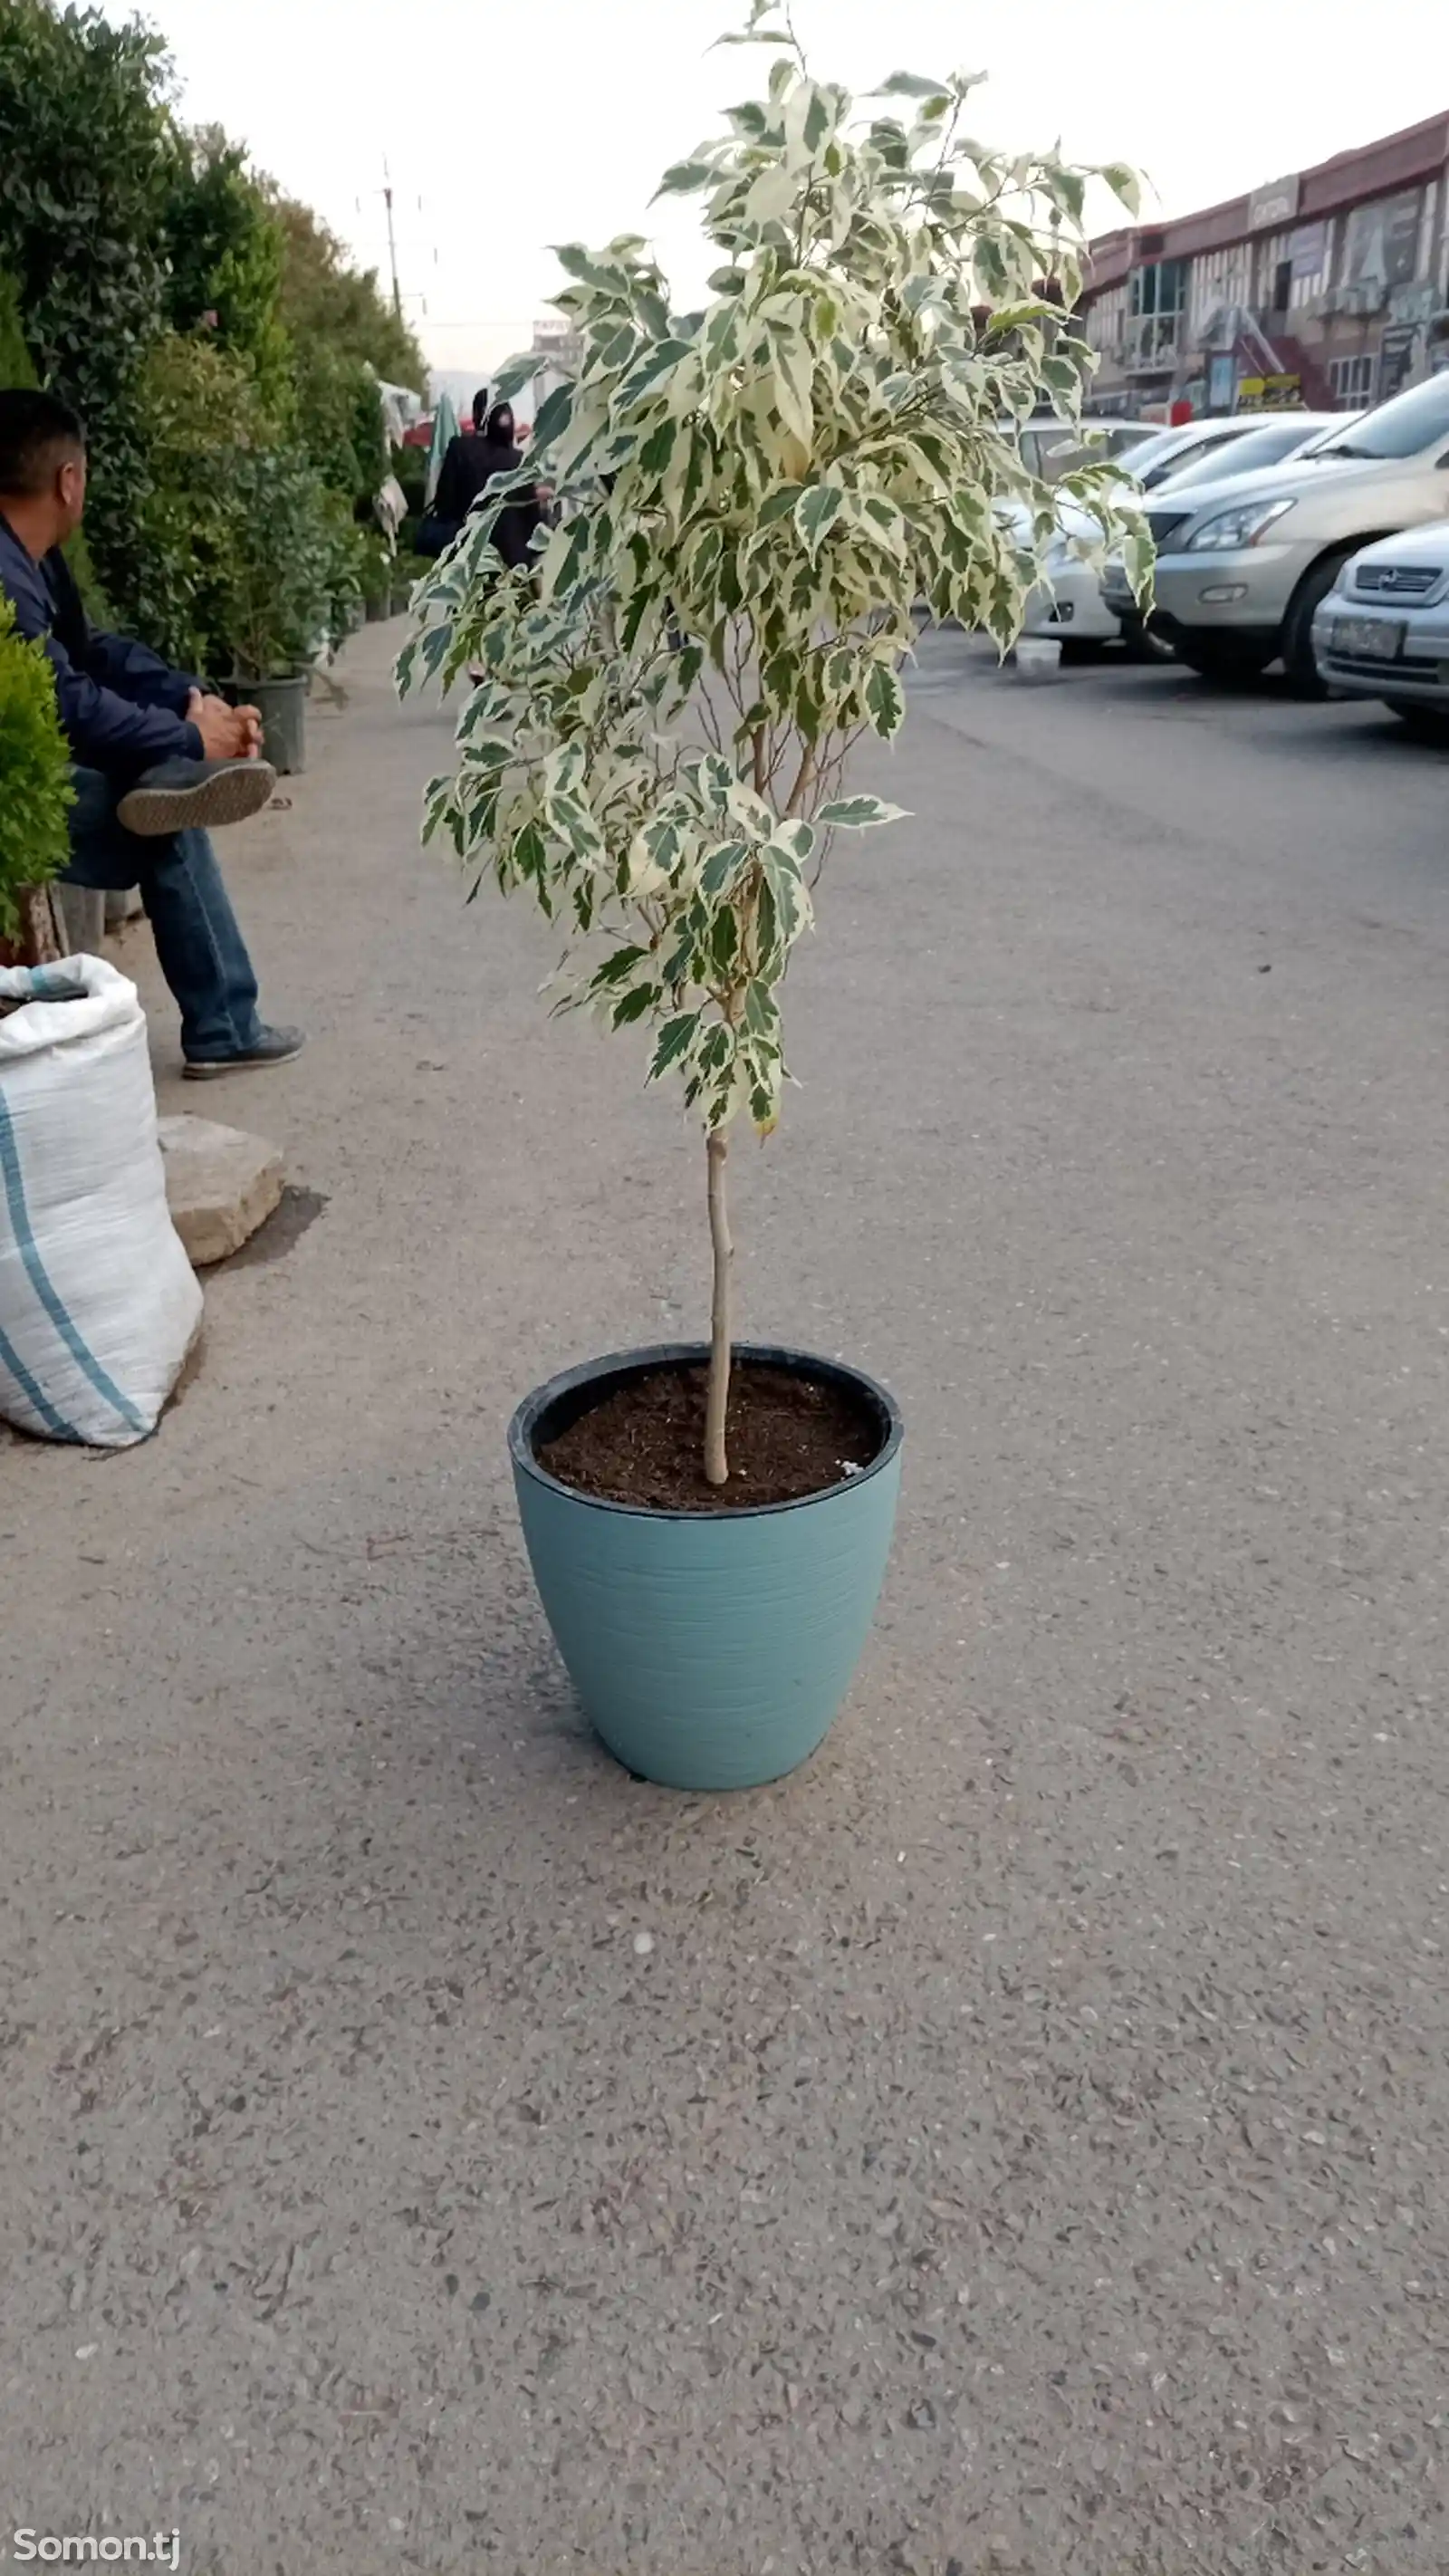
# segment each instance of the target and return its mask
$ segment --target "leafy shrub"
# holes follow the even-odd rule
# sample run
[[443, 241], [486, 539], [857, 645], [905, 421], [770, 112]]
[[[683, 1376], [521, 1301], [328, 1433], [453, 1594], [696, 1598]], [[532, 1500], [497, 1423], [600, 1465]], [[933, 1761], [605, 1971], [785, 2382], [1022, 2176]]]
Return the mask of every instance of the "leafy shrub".
[[307, 662], [325, 640], [336, 635], [340, 604], [346, 595], [360, 596], [358, 533], [300, 449], [237, 450], [230, 469], [234, 507], [230, 538], [218, 588], [217, 621], [239, 677], [262, 678], [284, 674]]
[[45, 884], [67, 864], [69, 849], [67, 814], [73, 798], [70, 755], [59, 721], [53, 672], [42, 645], [16, 636], [11, 602], [0, 595], [0, 779], [5, 783], [0, 802], [0, 937], [13, 938], [20, 925], [19, 899], [23, 890]]
[[221, 346], [246, 360], [265, 411], [278, 429], [286, 425], [293, 406], [293, 351], [279, 308], [284, 246], [281, 226], [269, 207], [261, 184], [248, 170], [244, 148], [229, 142], [221, 128], [212, 126], [174, 137], [164, 216], [169, 273], [165, 290], [166, 319], [176, 332], [209, 331]]
[[390, 470], [404, 492], [409, 518], [420, 518], [425, 510], [428, 463], [428, 449], [414, 445], [400, 446], [394, 445], [390, 455]]
[[365, 362], [322, 342], [298, 348], [295, 361], [296, 404], [295, 429], [297, 440], [329, 489], [354, 505], [371, 502], [386, 472], [381, 399], [376, 376]]
[[145, 480], [144, 443], [137, 408], [137, 379], [146, 350], [160, 324], [164, 279], [164, 208], [170, 162], [162, 45], [138, 23], [112, 26], [97, 9], [48, 7], [47, 0], [4, 0], [0, 22], [0, 261], [15, 279], [29, 347], [42, 380], [79, 409], [87, 425], [93, 468], [88, 524], [91, 545], [106, 591], [128, 617], [138, 590], [137, 501]]
[[244, 359], [204, 337], [167, 333], [152, 344], [140, 388], [147, 427], [147, 481], [138, 511], [139, 583], [135, 622], [150, 643], [181, 669], [212, 673], [225, 666], [225, 605], [241, 515], [238, 452], [269, 436], [255, 381]]
[[[14, 280], [0, 268], [0, 388], [35, 388], [38, 378], [21, 323], [19, 299]], [[109, 608], [95, 571], [84, 529], [78, 529], [63, 549], [89, 615], [97, 626], [110, 624]]]

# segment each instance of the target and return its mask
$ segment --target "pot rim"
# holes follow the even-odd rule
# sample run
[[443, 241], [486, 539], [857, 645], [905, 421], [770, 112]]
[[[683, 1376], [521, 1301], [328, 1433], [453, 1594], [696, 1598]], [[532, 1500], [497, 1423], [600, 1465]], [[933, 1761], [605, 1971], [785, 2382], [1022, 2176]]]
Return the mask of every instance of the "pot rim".
[[734, 1344], [733, 1357], [848, 1385], [873, 1403], [882, 1418], [884, 1435], [877, 1455], [856, 1474], [808, 1495], [770, 1504], [733, 1505], [725, 1503], [706, 1509], [679, 1509], [626, 1502], [583, 1492], [551, 1474], [534, 1454], [533, 1436], [540, 1418], [553, 1404], [612, 1375], [639, 1375], [670, 1366], [707, 1362], [710, 1345], [696, 1342], [655, 1345], [610, 1354], [561, 1372], [532, 1391], [518, 1405], [508, 1427], [508, 1447], [514, 1466], [536, 1483], [582, 1507], [649, 1520], [701, 1524], [717, 1520], [739, 1521], [801, 1511], [861, 1489], [893, 1463], [904, 1437], [904, 1416], [889, 1389], [853, 1364], [779, 1345]]

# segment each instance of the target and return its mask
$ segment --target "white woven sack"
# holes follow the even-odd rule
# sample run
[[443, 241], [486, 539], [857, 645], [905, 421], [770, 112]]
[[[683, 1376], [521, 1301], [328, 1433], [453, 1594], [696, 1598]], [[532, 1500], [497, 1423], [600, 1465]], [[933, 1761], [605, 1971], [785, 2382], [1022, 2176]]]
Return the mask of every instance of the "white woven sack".
[[0, 997], [23, 1005], [0, 1019], [0, 1414], [21, 1429], [50, 1438], [111, 1447], [128, 1446], [153, 1432], [201, 1320], [202, 1292], [169, 1215], [144, 1017], [135, 986], [106, 961], [82, 955], [42, 968], [0, 969]]

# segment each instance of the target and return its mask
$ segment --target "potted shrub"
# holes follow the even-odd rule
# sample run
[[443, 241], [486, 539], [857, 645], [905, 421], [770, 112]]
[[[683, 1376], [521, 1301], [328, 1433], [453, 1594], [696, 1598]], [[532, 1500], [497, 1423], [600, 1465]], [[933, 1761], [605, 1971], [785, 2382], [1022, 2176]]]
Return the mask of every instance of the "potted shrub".
[[367, 622], [383, 622], [393, 615], [394, 555], [379, 531], [359, 531], [359, 572]]
[[[999, 157], [962, 134], [971, 81], [896, 74], [864, 117], [840, 88], [813, 78], [784, 7], [756, 0], [744, 36], [774, 50], [767, 93], [730, 111], [728, 133], [667, 173], [663, 191], [697, 196], [719, 258], [705, 311], [680, 318], [642, 238], [562, 251], [561, 307], [579, 340], [577, 375], [542, 402], [519, 488], [552, 485], [560, 510], [533, 563], [507, 571], [491, 542], [497, 490], [424, 585], [399, 684], [480, 675], [459, 728], [456, 768], [428, 789], [424, 831], [449, 843], [471, 878], [530, 895], [568, 944], [557, 999], [649, 1040], [648, 1078], [676, 1081], [702, 1128], [714, 1289], [709, 1343], [639, 1351], [574, 1367], [524, 1399], [509, 1434], [524, 1531], [545, 1608], [586, 1712], [633, 1771], [686, 1788], [735, 1787], [776, 1777], [807, 1757], [830, 1723], [865, 1638], [888, 1553], [900, 1466], [902, 1422], [888, 1394], [860, 1372], [807, 1354], [736, 1343], [726, 1185], [731, 1128], [775, 1129], [786, 1075], [781, 991], [835, 833], [892, 825], [899, 811], [845, 775], [855, 742], [898, 735], [919, 607], [1012, 644], [1062, 499], [1033, 480], [1001, 426], [1046, 403], [1073, 415], [1092, 361], [1060, 310], [1075, 299], [1085, 174], [1047, 156]], [[1109, 501], [1108, 467], [1091, 464], [1064, 484], [1146, 575], [1142, 524]], [[1027, 501], [1030, 541], [1015, 539], [993, 504]], [[530, 380], [536, 357], [504, 370], [500, 399]]]
[[12, 603], [0, 594], [0, 902], [0, 962], [34, 966], [61, 955], [63, 943], [49, 885], [67, 864], [69, 853], [68, 812], [73, 799], [70, 754], [59, 722], [53, 674], [42, 645], [16, 636]]
[[280, 771], [297, 773], [305, 767], [305, 696], [311, 664], [330, 642], [337, 605], [338, 532], [330, 499], [317, 474], [296, 450], [249, 448], [236, 451], [230, 541], [219, 587], [218, 617], [234, 664], [227, 688], [258, 706], [263, 722], [266, 755]]

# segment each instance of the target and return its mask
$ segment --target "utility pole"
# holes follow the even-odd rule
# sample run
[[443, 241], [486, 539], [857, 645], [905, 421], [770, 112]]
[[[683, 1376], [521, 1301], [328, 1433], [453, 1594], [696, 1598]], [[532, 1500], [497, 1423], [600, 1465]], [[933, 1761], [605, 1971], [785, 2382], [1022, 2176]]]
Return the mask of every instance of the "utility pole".
[[396, 319], [402, 321], [402, 306], [398, 272], [394, 224], [393, 193], [388, 164], [385, 158], [383, 195], [385, 203], [393, 302]]

